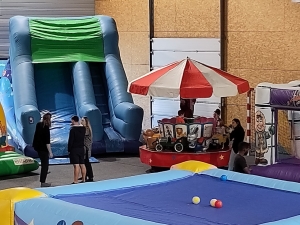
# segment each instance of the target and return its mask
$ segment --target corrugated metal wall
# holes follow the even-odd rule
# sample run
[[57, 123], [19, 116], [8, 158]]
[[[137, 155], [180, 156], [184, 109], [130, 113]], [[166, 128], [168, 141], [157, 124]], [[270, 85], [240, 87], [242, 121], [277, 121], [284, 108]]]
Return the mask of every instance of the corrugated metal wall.
[[0, 0], [0, 58], [8, 58], [8, 50], [9, 46], [8, 33], [8, 26], [9, 18], [17, 15], [28, 16], [59, 17], [82, 16], [88, 16], [95, 15], [95, 4], [94, 0]]

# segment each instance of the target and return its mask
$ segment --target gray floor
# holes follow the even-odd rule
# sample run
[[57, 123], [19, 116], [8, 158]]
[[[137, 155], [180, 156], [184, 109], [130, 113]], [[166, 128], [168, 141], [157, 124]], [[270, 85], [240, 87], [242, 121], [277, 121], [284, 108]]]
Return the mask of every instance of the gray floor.
[[[137, 175], [146, 173], [150, 166], [145, 165], [140, 162], [139, 157], [132, 157], [119, 156], [115, 157], [111, 157], [99, 158], [100, 163], [92, 163], [96, 181], [129, 176]], [[21, 175], [9, 177], [0, 177], [0, 190], [3, 189], [15, 187], [23, 187], [36, 188], [40, 186], [39, 179], [39, 170], [38, 170], [26, 175]], [[47, 180], [49, 182], [54, 186], [66, 185], [72, 183], [73, 173], [73, 169], [72, 165], [51, 165]]]
[[[150, 167], [147, 165], [141, 163], [138, 156], [131, 157], [121, 156], [120, 155], [113, 157], [104, 157], [98, 158], [101, 163], [94, 163], [92, 164], [95, 177], [95, 181], [105, 180], [110, 179], [137, 175], [141, 174], [145, 174]], [[19, 187], [23, 187], [36, 188], [40, 186], [39, 179], [39, 174], [40, 170], [38, 170], [28, 174], [24, 175], [20, 175], [8, 177], [0, 177], [0, 190], [8, 188]], [[56, 186], [67, 185], [73, 182], [73, 169], [72, 165], [51, 165], [49, 171], [50, 169], [50, 174], [48, 174], [47, 182], [52, 183], [52, 186]], [[254, 164], [254, 157], [246, 157], [248, 165]]]

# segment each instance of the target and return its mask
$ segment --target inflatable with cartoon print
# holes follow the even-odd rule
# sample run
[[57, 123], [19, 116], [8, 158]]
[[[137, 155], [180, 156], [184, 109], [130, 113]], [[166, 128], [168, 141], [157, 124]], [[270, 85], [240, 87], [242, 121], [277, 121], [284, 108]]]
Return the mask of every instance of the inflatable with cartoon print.
[[[15, 224], [13, 225], [35, 225], [34, 221], [33, 219], [30, 223], [26, 223], [17, 216], [15, 215], [14, 221], [15, 219]], [[55, 225], [83, 225], [85, 224], [81, 221], [76, 221], [72, 223], [70, 223], [68, 224], [65, 220], [61, 220]]]
[[[30, 172], [38, 169], [39, 165], [37, 161], [29, 157], [27, 157], [14, 151], [16, 149], [8, 143], [8, 137], [6, 117], [3, 109], [0, 103], [0, 176], [12, 175], [17, 174]], [[5, 95], [11, 95], [10, 71], [4, 69], [7, 61], [2, 61], [0, 64], [0, 70], [2, 69], [4, 71], [0, 80], [1, 90], [8, 90], [0, 93], [1, 102], [5, 101], [5, 98], [8, 102], [10, 98], [6, 98]]]

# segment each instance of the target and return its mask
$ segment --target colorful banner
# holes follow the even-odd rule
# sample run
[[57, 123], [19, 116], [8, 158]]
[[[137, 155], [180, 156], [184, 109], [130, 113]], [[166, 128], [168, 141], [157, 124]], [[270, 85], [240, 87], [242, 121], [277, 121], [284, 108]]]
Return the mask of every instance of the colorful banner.
[[300, 90], [279, 89], [271, 89], [270, 100], [271, 107], [272, 105], [281, 106], [300, 107]]

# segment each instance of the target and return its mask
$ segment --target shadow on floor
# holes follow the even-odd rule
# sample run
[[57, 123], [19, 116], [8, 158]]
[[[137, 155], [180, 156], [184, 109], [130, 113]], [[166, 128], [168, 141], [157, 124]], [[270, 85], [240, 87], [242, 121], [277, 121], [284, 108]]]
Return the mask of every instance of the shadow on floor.
[[14, 179], [28, 177], [39, 176], [39, 173], [33, 172], [29, 172], [31, 173], [26, 173], [14, 175], [5, 176], [1, 177], [0, 178], [1, 182], [3, 180], [12, 180]]
[[121, 153], [104, 153], [106, 154], [94, 155], [93, 156], [101, 161], [108, 162], [113, 162], [120, 161], [119, 157], [126, 158], [139, 157], [139, 154], [135, 154]]

